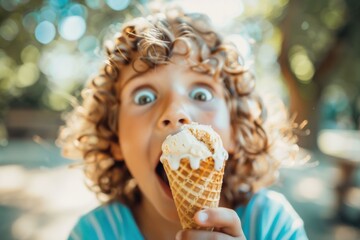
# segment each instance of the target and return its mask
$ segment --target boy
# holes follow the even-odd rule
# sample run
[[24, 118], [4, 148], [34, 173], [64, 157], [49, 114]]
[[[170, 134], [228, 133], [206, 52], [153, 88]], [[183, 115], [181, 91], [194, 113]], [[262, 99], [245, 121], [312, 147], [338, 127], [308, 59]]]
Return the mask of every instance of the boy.
[[[264, 189], [276, 180], [280, 165], [285, 161], [292, 161], [297, 148], [291, 124], [282, 111], [273, 114], [271, 107], [266, 107], [254, 89], [254, 78], [241, 63], [239, 53], [234, 45], [224, 40], [212, 28], [207, 17], [200, 14], [186, 14], [176, 7], [144, 18], [137, 18], [125, 24], [113, 44], [107, 50], [108, 62], [82, 93], [83, 103], [70, 114], [59, 138], [65, 156], [84, 159], [85, 174], [92, 182], [91, 189], [101, 196], [107, 196], [107, 203], [82, 217], [71, 233], [70, 239], [174, 239], [219, 239], [307, 239], [302, 221], [282, 195]], [[194, 219], [201, 226], [215, 227], [215, 231], [181, 230], [174, 202], [160, 160], [162, 142], [168, 135], [178, 131], [181, 125], [192, 122], [209, 125], [219, 134], [230, 157], [226, 164], [220, 208], [205, 209], [195, 214]]]

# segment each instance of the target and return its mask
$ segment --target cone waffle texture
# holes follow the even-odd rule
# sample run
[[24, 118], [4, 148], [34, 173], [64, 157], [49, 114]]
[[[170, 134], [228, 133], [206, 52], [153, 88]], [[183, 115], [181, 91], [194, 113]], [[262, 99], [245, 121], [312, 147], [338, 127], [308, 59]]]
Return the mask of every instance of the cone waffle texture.
[[203, 208], [211, 208], [218, 207], [219, 203], [224, 171], [224, 167], [223, 165], [220, 171], [214, 170], [214, 160], [210, 157], [201, 161], [199, 169], [192, 169], [188, 159], [182, 159], [180, 165], [179, 169], [175, 170], [171, 169], [168, 161], [164, 161], [163, 164], [165, 171], [169, 180], [171, 190], [178, 213], [183, 229], [195, 229], [212, 230], [212, 228], [204, 228], [197, 225], [193, 219], [195, 213]]

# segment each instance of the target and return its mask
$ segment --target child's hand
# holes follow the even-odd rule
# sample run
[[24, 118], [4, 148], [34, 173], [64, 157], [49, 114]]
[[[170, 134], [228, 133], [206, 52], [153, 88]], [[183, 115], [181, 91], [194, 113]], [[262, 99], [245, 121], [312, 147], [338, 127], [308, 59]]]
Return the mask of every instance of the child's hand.
[[203, 210], [197, 212], [194, 217], [195, 220], [198, 225], [206, 227], [215, 227], [213, 232], [201, 230], [183, 230], [178, 232], [176, 236], [176, 240], [199, 239], [233, 239], [246, 240], [242, 229], [240, 220], [236, 212], [232, 209], [224, 208], [218, 207], [220, 208], [210, 208]]

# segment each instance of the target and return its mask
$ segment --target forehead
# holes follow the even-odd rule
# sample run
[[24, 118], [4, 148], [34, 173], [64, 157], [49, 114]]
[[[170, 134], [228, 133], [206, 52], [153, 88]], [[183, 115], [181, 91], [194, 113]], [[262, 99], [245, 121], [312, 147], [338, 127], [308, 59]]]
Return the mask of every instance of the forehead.
[[165, 76], [169, 75], [180, 74], [191, 76], [203, 76], [212, 77], [211, 75], [202, 73], [192, 70], [189, 60], [183, 57], [173, 57], [168, 63], [156, 65], [154, 68], [148, 68], [148, 69], [144, 66], [142, 66], [144, 70], [142, 71], [136, 71], [134, 65], [136, 64], [131, 64], [121, 67], [120, 76], [119, 75], [118, 85], [121, 89], [130, 82], [138, 78], [161, 76]]

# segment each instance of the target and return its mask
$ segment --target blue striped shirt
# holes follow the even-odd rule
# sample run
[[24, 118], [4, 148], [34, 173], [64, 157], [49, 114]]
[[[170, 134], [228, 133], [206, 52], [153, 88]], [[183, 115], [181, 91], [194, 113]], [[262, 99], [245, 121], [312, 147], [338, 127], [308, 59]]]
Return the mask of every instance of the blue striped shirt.
[[[251, 240], [274, 239], [288, 240], [308, 239], [305, 232], [302, 220], [282, 194], [264, 189], [254, 195], [246, 206], [242, 206], [235, 209], [241, 220], [242, 227], [246, 238]], [[113, 203], [101, 206], [81, 217], [69, 236], [68, 240], [89, 239], [97, 239], [101, 240], [106, 239], [123, 239], [140, 240], [144, 239], [138, 227], [130, 210], [123, 204], [114, 202]]]

